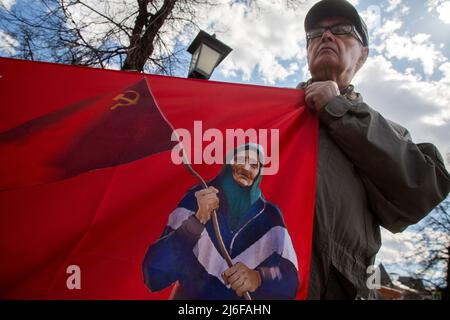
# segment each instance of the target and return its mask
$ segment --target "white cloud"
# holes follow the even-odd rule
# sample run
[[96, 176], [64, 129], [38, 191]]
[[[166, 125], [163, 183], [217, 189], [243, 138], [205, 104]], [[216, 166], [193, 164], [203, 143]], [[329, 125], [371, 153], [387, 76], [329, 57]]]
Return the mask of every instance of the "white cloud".
[[388, 0], [389, 4], [387, 8], [386, 9], [387, 12], [390, 12], [394, 10], [400, 5], [402, 1], [400, 0]]
[[411, 35], [407, 33], [401, 35], [399, 32], [403, 25], [403, 18], [397, 17], [385, 20], [377, 26], [378, 22], [375, 13], [367, 12], [365, 14], [371, 23], [370, 25], [371, 29], [372, 43], [371, 49], [378, 53], [382, 53], [388, 58], [405, 59], [409, 61], [417, 61], [422, 64], [424, 74], [428, 76], [432, 75], [438, 65], [446, 61], [445, 57], [440, 50], [442, 46], [438, 46], [431, 41], [431, 34], [419, 33]]
[[395, 19], [386, 20], [380, 27], [373, 32], [375, 36], [379, 36], [381, 39], [385, 39], [390, 35], [397, 31], [402, 27], [403, 23], [399, 18], [395, 18]]
[[16, 1], [17, 0], [0, 0], [0, 5], [1, 5], [7, 9], [5, 10], [9, 10], [15, 5]]
[[403, 5], [400, 10], [400, 12], [402, 16], [406, 15], [410, 13], [410, 7], [406, 5]]
[[446, 2], [441, 3], [436, 9], [439, 15], [439, 17], [444, 23], [449, 24], [450, 24], [450, 1], [446, 1]]
[[450, 63], [446, 62], [438, 68], [442, 73], [440, 80], [425, 81], [411, 69], [404, 73], [396, 71], [391, 61], [380, 55], [369, 58], [365, 65], [355, 79], [355, 84], [364, 97], [367, 103], [387, 118], [405, 126], [411, 133], [415, 142], [431, 142], [437, 145], [440, 151], [444, 155], [450, 152]]
[[437, 49], [435, 44], [431, 42], [429, 34], [420, 33], [413, 36], [402, 36], [394, 33], [386, 36], [386, 34], [381, 37], [384, 39], [382, 44], [376, 49], [385, 53], [385, 55], [389, 58], [405, 59], [409, 61], [418, 61], [422, 64], [424, 73], [426, 76], [432, 76], [437, 66], [447, 60], [442, 53]]
[[432, 12], [434, 10], [438, 13], [439, 19], [443, 22], [447, 24], [450, 24], [450, 1], [446, 0], [428, 0], [427, 2], [428, 12]]
[[[376, 32], [382, 27], [381, 18], [381, 11], [379, 6], [370, 6], [365, 10], [361, 11], [360, 14], [367, 26], [369, 33], [372, 34]], [[370, 47], [372, 44], [372, 40], [371, 42], [369, 45]]]
[[357, 6], [359, 4], [359, 0], [349, 0], [349, 1], [353, 6]]
[[230, 55], [221, 65], [220, 70], [225, 77], [241, 74], [244, 81], [248, 81], [254, 74], [267, 84], [273, 84], [297, 73], [300, 68], [293, 68], [291, 63], [296, 63], [306, 56], [303, 22], [306, 13], [312, 2], [299, 4], [295, 9], [288, 9], [282, 1], [265, 0], [254, 2], [250, 7], [242, 2], [230, 1], [226, 5], [207, 11], [207, 24], [224, 31], [218, 34], [218, 38], [232, 47], [233, 51]]
[[393, 234], [387, 230], [381, 227], [382, 242], [382, 246], [377, 256], [377, 261], [386, 264], [396, 264], [400, 265], [404, 263], [404, 256], [410, 256], [414, 251], [414, 246], [412, 245], [410, 240], [414, 238], [416, 234], [410, 231], [404, 231], [403, 233]]
[[[375, 5], [371, 5], [364, 10], [361, 11], [360, 14], [367, 26], [371, 37], [377, 38], [381, 36], [385, 38], [392, 33], [396, 31], [402, 27], [404, 18], [410, 11], [409, 7], [398, 0], [390, 0], [387, 7], [383, 10], [381, 6]], [[371, 47], [373, 44], [371, 42]]]
[[3, 52], [8, 55], [12, 55], [16, 52], [15, 47], [19, 45], [18, 41], [12, 37], [1, 30], [0, 31], [0, 52]]

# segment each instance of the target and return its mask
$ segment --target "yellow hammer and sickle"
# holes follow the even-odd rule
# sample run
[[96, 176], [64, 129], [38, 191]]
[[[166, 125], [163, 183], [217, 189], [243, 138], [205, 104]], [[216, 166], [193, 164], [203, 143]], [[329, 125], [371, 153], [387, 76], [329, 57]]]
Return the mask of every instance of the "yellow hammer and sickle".
[[[109, 109], [114, 110], [119, 107], [125, 107], [135, 105], [137, 104], [140, 98], [140, 94], [138, 92], [131, 90], [119, 94], [111, 100], [117, 101], [121, 101], [122, 102], [117, 103]], [[132, 97], [127, 97], [126, 94], [132, 94]]]

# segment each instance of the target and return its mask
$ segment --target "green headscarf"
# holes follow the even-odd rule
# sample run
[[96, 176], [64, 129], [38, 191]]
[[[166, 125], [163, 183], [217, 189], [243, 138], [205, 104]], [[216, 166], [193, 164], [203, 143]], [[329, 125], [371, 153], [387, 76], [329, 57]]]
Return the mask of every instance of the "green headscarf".
[[[226, 198], [228, 206], [228, 222], [231, 229], [235, 230], [241, 219], [248, 210], [261, 196], [260, 184], [262, 177], [262, 171], [265, 159], [264, 158], [264, 152], [261, 146], [256, 144], [251, 143], [240, 146], [228, 154], [226, 161], [218, 177], [219, 184]], [[234, 179], [232, 175], [232, 169], [230, 164], [235, 155], [243, 150], [252, 150], [256, 151], [261, 165], [258, 174], [251, 187], [241, 187]]]

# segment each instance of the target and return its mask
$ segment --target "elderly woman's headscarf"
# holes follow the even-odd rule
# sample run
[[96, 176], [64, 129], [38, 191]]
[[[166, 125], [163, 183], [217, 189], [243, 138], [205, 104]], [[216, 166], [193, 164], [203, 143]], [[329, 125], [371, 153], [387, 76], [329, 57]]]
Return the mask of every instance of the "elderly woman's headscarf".
[[[230, 227], [234, 230], [237, 226], [241, 218], [248, 210], [259, 198], [261, 195], [260, 184], [262, 177], [263, 166], [265, 162], [264, 151], [261, 145], [250, 143], [238, 147], [227, 155], [225, 164], [218, 176], [218, 181], [227, 201], [228, 209], [228, 222]], [[241, 187], [233, 178], [231, 164], [236, 154], [243, 150], [253, 150], [257, 152], [260, 165], [259, 172], [252, 185], [248, 187]]]

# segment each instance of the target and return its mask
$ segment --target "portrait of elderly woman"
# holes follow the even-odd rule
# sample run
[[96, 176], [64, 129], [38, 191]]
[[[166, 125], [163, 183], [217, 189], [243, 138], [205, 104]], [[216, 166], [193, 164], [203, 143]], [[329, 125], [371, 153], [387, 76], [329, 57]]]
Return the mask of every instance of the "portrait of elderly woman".
[[[209, 188], [205, 189], [198, 185], [189, 190], [169, 216], [167, 224], [160, 238], [149, 247], [143, 261], [143, 275], [146, 286], [152, 291], [158, 291], [168, 287], [177, 282], [176, 290], [172, 295], [174, 299], [243, 299], [245, 292], [250, 292], [253, 299], [294, 299], [299, 285], [297, 258], [280, 210], [276, 205], [265, 199], [260, 189], [265, 156], [261, 146], [254, 144], [246, 144], [237, 148], [228, 155], [226, 161], [217, 177], [208, 183]], [[233, 261], [233, 265], [230, 269], [221, 255], [211, 220], [211, 213], [216, 210], [221, 233], [226, 247]]]

